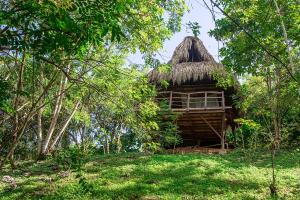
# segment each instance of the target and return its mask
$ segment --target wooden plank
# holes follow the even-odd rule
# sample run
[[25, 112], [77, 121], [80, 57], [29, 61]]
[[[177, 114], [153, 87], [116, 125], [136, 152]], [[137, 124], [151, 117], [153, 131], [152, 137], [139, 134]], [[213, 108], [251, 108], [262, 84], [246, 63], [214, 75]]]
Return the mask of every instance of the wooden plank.
[[173, 92], [171, 90], [170, 94], [169, 105], [170, 110], [172, 108], [172, 104]]
[[222, 106], [224, 110], [225, 108], [225, 102], [224, 95], [224, 91], [222, 91]]
[[214, 133], [220, 137], [220, 139], [222, 139], [220, 135], [214, 128], [215, 127], [210, 126], [212, 125], [206, 121], [206, 119], [201, 116], [202, 120], [206, 122], [206, 123], [211, 129]]
[[[196, 111], [200, 111], [201, 113], [201, 111], [206, 112], [204, 111], [213, 112], [225, 112], [223, 108], [222, 110], [222, 107], [210, 107], [208, 108], [190, 108], [189, 111], [193, 111], [192, 110], [196, 112]], [[184, 108], [174, 108], [172, 109], [175, 113], [176, 111], [181, 112], [179, 111], [183, 112], [188, 110]], [[225, 109], [232, 109], [232, 107], [226, 106]]]
[[190, 93], [188, 93], [187, 104], [187, 110], [189, 110], [190, 106]]
[[190, 113], [188, 114], [192, 113], [197, 114], [201, 113], [205, 114], [212, 113], [221, 113], [225, 112], [225, 111], [221, 109], [213, 110], [198, 110], [190, 109], [188, 113], [186, 109], [171, 109], [175, 112], [185, 114]]

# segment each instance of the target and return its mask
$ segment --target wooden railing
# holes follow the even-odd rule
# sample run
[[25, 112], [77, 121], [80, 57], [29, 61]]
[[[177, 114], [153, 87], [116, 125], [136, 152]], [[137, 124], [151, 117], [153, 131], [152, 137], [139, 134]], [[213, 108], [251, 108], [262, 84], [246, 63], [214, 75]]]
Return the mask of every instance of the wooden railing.
[[168, 91], [162, 91], [164, 92], [159, 92], [159, 93], [156, 99], [159, 101], [164, 101], [168, 104], [170, 109], [175, 110], [181, 111], [188, 110], [196, 110], [217, 109], [225, 109], [225, 105], [224, 92], [212, 91], [195, 92], [191, 93], [187, 93]]

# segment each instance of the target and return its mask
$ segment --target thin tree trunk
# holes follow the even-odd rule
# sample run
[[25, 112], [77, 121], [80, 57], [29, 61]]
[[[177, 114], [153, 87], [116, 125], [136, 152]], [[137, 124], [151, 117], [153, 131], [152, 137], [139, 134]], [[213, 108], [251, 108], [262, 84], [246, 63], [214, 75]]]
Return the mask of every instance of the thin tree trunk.
[[42, 151], [42, 143], [43, 139], [42, 126], [42, 118], [43, 108], [41, 108], [38, 110], [37, 117], [37, 141], [38, 155], [40, 155]]
[[290, 63], [288, 64], [293, 65], [293, 59], [291, 54], [292, 48], [291, 44], [289, 42], [288, 36], [287, 32], [286, 27], [282, 18], [282, 13], [281, 15], [280, 9], [278, 5], [277, 0], [273, 0], [276, 10], [276, 12], [280, 20], [280, 23], [282, 30], [285, 42], [287, 46], [287, 50], [289, 61]]
[[29, 115], [26, 119], [20, 131], [20, 133], [18, 130], [18, 135], [16, 139], [16, 142], [14, 143], [13, 144], [5, 158], [4, 158], [0, 164], [0, 168], [1, 170], [3, 166], [7, 160], [10, 160], [11, 162], [10, 158], [13, 158], [14, 152], [17, 146], [18, 146], [18, 142], [22, 136], [26, 128], [30, 118], [34, 116]]
[[68, 126], [72, 118], [76, 112], [80, 104], [80, 101], [78, 101], [75, 106], [72, 112], [63, 126], [55, 138], [51, 146], [50, 145], [50, 150], [54, 150], [55, 146], [59, 140], [62, 136], [64, 132]]
[[[20, 103], [21, 103], [21, 98], [20, 100], [21, 95], [20, 95], [23, 90], [23, 85], [24, 73], [25, 65], [26, 51], [24, 51], [22, 55], [22, 59], [20, 65], [17, 67], [19, 67], [18, 78], [18, 82], [16, 86], [16, 92], [17, 90], [16, 96], [14, 102], [14, 110], [17, 111]], [[13, 145], [18, 142], [17, 141], [19, 125], [19, 112], [15, 112], [14, 117], [14, 128], [12, 134], [12, 143]], [[8, 158], [13, 169], [16, 167], [14, 161], [14, 152], [12, 152]], [[18, 64], [16, 59], [15, 65], [17, 66]], [[16, 52], [16, 56], [17, 58], [17, 54]]]
[[273, 143], [272, 146], [271, 158], [272, 166], [272, 181], [269, 187], [270, 187], [270, 189], [271, 197], [276, 198], [277, 196], [277, 186], [276, 181], [275, 166], [275, 161], [276, 147], [276, 143]]
[[120, 141], [121, 134], [117, 134], [117, 139], [116, 143], [117, 147], [117, 153], [120, 153], [122, 147], [121, 140]]
[[110, 152], [110, 146], [109, 141], [107, 133], [105, 138], [106, 142], [106, 151], [108, 155]]
[[[42, 120], [43, 109], [45, 108], [41, 107], [40, 106], [42, 106], [38, 104], [39, 106], [41, 108], [38, 108], [37, 115], [37, 155], [39, 156], [41, 154], [42, 150], [43, 135]], [[39, 90], [42, 91], [43, 89], [42, 84], [40, 84]], [[43, 75], [42, 73], [40, 77], [42, 83], [43, 80]], [[41, 100], [42, 102], [41, 104], [43, 104], [43, 101], [44, 97], [43, 96]]]
[[281, 86], [281, 72], [279, 68], [277, 67], [275, 70], [275, 91], [274, 106], [274, 116], [273, 120], [274, 126], [274, 136], [276, 148], [278, 148], [280, 143], [281, 137], [281, 127], [280, 104]]
[[64, 95], [64, 90], [65, 86], [67, 83], [67, 78], [66, 76], [62, 76], [58, 93], [58, 96], [56, 100], [55, 107], [54, 111], [53, 112], [52, 118], [49, 129], [48, 130], [47, 135], [44, 142], [42, 149], [41, 156], [45, 156], [48, 153], [50, 141], [51, 139], [57, 123], [58, 116], [59, 116], [63, 101]]
[[103, 145], [103, 153], [106, 154], [106, 145]]
[[[34, 104], [33, 103], [29, 111], [26, 115], [25, 119], [22, 124], [22, 126], [19, 125], [18, 133], [16, 141], [9, 150], [7, 154], [1, 162], [0, 165], [0, 169], [2, 168], [5, 163], [14, 153], [14, 152], [18, 145], [21, 137], [22, 137], [24, 133], [28, 123], [31, 118], [34, 117], [38, 110], [38, 109], [43, 107], [44, 105], [44, 104], [39, 107], [36, 110], [36, 106], [38, 105], [42, 98], [47, 92], [54, 82], [55, 79], [57, 75], [56, 71], [53, 76], [45, 88], [44, 88], [42, 93]], [[19, 130], [20, 128], [20, 132]]]

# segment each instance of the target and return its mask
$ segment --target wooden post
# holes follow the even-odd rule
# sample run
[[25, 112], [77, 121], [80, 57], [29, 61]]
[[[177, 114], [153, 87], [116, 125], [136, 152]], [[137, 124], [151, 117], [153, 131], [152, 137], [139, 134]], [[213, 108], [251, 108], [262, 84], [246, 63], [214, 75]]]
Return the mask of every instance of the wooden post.
[[221, 135], [221, 149], [224, 149], [225, 147], [225, 111], [222, 115], [222, 120]]
[[222, 91], [222, 109], [225, 109], [225, 104], [224, 91]]
[[188, 93], [187, 102], [187, 109], [189, 112], [190, 104], [190, 93]]
[[205, 90], [205, 99], [204, 106], [206, 109], [207, 105], [207, 92]]
[[170, 97], [169, 102], [169, 107], [171, 110], [172, 106], [172, 101], [173, 95], [171, 90], [170, 92], [170, 96], [169, 99]]

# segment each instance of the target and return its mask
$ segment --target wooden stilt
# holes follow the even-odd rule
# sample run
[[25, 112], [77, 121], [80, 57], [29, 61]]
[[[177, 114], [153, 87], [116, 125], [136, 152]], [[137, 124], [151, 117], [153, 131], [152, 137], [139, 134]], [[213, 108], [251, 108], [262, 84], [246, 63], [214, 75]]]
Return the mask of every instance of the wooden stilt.
[[221, 130], [221, 148], [224, 149], [225, 147], [225, 111], [222, 115], [222, 122], [221, 127], [222, 125]]

